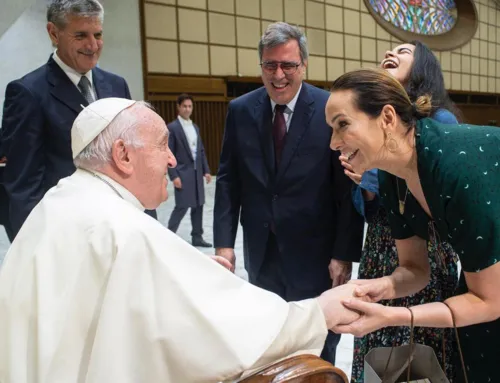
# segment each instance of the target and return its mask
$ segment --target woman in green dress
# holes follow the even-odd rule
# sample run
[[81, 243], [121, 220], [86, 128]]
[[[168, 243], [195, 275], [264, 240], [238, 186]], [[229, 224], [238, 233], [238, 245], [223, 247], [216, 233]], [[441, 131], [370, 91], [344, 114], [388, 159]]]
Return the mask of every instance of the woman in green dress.
[[[500, 339], [500, 240], [500, 200], [497, 196], [500, 189], [500, 132], [498, 128], [461, 125], [444, 125], [426, 117], [432, 110], [432, 102], [428, 96], [420, 96], [414, 104], [400, 83], [383, 69], [364, 69], [344, 74], [333, 83], [330, 98], [326, 107], [326, 117], [333, 130], [331, 148], [342, 152], [356, 173], [361, 174], [370, 169], [379, 168], [379, 192], [388, 217], [399, 258], [399, 266], [391, 275], [375, 279], [351, 281], [357, 284], [356, 295], [375, 302], [403, 297], [418, 292], [428, 284], [430, 271], [426, 240], [449, 242], [459, 256], [465, 279], [461, 293], [445, 301], [454, 313], [457, 327], [461, 327], [460, 336], [469, 382], [500, 382], [500, 372], [496, 365], [499, 359], [495, 352], [487, 347]], [[356, 299], [351, 299], [343, 303], [349, 308], [363, 313], [359, 320], [338, 327], [334, 331], [361, 336], [386, 326], [409, 326], [411, 313], [406, 308], [385, 306]], [[436, 302], [412, 306], [415, 326], [444, 328], [453, 326], [451, 313], [445, 304]], [[459, 382], [462, 375], [459, 371], [456, 376]], [[436, 262], [443, 262], [439, 255]]]
[[[387, 211], [379, 204], [377, 168], [364, 173], [362, 177], [352, 172], [350, 165], [341, 157], [342, 163], [346, 168], [346, 174], [358, 185], [353, 191], [353, 201], [357, 209], [365, 218], [368, 223], [366, 237], [359, 265], [358, 279], [373, 279], [390, 275], [398, 266], [398, 256], [387, 216]], [[460, 115], [447, 93], [439, 61], [428, 47], [420, 42], [415, 41], [397, 46], [391, 51], [386, 52], [380, 66], [392, 75], [405, 87], [411, 100], [416, 100], [419, 95], [431, 94], [433, 99], [438, 101], [434, 103], [431, 117], [439, 122], [449, 124], [458, 124], [456, 115]], [[398, 299], [379, 302], [391, 306], [410, 306], [429, 302], [442, 301], [454, 295], [458, 284], [457, 257], [450, 244], [428, 241], [428, 248], [430, 267], [430, 280], [427, 286], [416, 294]], [[364, 383], [364, 358], [371, 349], [378, 347], [389, 347], [393, 344], [397, 346], [410, 343], [410, 330], [396, 331], [392, 328], [384, 328], [354, 339], [353, 359], [351, 377], [351, 383]], [[454, 373], [452, 357], [455, 343], [451, 332], [439, 329], [419, 327], [413, 332], [415, 342], [429, 346], [433, 348], [439, 360], [443, 360], [447, 374], [453, 383]], [[436, 254], [439, 250], [443, 256], [444, 266], [436, 261]], [[442, 345], [443, 335], [446, 341], [444, 354]]]

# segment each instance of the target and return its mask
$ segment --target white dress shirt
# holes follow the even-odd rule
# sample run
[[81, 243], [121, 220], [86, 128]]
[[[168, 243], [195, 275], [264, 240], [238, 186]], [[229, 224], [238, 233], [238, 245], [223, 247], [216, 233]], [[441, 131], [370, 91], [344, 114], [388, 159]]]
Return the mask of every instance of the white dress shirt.
[[[286, 124], [287, 132], [288, 132], [295, 107], [299, 95], [302, 87], [302, 84], [301, 84], [296, 94], [292, 100], [288, 103], [285, 105], [287, 106], [284, 112], [284, 116]], [[271, 105], [273, 113], [273, 120], [274, 122], [275, 108], [275, 107], [277, 103], [275, 102], [271, 99]]]
[[197, 152], [197, 143], [198, 137], [196, 129], [193, 124], [192, 120], [186, 120], [180, 116], [178, 116], [178, 120], [179, 120], [186, 136], [192, 155], [195, 162], [196, 162]]
[[61, 68], [66, 74], [71, 81], [76, 86], [79, 91], [78, 85], [82, 76], [87, 77], [90, 83], [91, 87], [91, 93], [94, 100], [98, 100], [93, 82], [92, 71], [89, 71], [83, 75], [79, 73], [74, 69], [69, 66], [62, 61], [58, 55], [56, 50], [53, 55], [54, 60]]

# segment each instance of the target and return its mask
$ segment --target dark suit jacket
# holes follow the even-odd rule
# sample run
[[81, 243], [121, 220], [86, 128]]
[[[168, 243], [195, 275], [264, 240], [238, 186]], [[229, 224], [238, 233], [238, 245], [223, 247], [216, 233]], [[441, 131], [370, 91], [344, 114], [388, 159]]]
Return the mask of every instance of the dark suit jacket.
[[201, 138], [198, 126], [194, 124], [198, 136], [197, 145], [197, 154], [195, 162], [184, 131], [180, 121], [177, 119], [168, 124], [169, 134], [169, 146], [177, 161], [177, 167], [169, 169], [169, 176], [171, 180], [180, 177], [182, 184], [182, 189], [175, 189], [175, 202], [177, 207], [191, 208], [192, 207], [202, 206], [205, 202], [205, 195], [203, 179], [203, 174], [210, 174], [210, 170]]
[[[72, 174], [75, 169], [73, 162], [71, 148], [71, 128], [74, 120], [82, 109], [81, 105], [88, 105], [81, 93], [55, 61], [51, 57], [46, 64], [21, 78], [7, 84], [2, 125], [3, 137], [0, 152], [7, 156], [7, 165], [4, 171], [4, 184], [10, 198], [10, 219], [13, 230], [17, 233], [34, 206], [41, 200], [45, 193], [61, 179]], [[98, 98], [115, 97], [130, 98], [130, 93], [126, 82], [123, 78], [94, 67], [93, 72], [93, 82]]]
[[230, 102], [227, 116], [216, 186], [214, 214], [214, 237], [215, 247], [234, 247], [239, 215], [243, 227], [245, 266], [251, 278], [257, 276], [263, 262], [271, 223], [274, 222], [278, 245], [284, 259], [283, 269], [287, 278], [294, 288], [320, 291], [332, 287], [327, 266], [332, 258], [350, 261], [359, 261], [362, 246], [363, 220], [352, 204], [350, 192], [352, 183], [344, 173], [338, 158], [339, 154], [330, 149], [331, 128], [327, 125], [324, 111], [329, 93], [307, 84], [303, 83], [292, 117], [279, 168], [275, 173], [272, 131], [272, 113], [270, 99], [264, 87], [256, 90]]
[[[13, 235], [10, 224], [9, 213], [8, 197], [7, 193], [3, 184], [3, 179], [4, 167], [0, 167], [0, 225], [3, 225], [7, 234], [9, 240], [12, 241], [13, 239]], [[1, 141], [1, 128], [0, 130], [0, 143]], [[1, 154], [0, 157], [1, 159]]]

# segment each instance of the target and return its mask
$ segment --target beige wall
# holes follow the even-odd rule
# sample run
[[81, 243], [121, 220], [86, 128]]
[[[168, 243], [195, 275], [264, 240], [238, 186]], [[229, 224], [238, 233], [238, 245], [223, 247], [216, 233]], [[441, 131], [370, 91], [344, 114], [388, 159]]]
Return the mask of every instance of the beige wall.
[[[363, 0], [157, 0], [151, 1], [145, 0], [145, 25], [148, 67], [150, 73], [222, 76], [259, 76], [257, 45], [260, 35], [269, 23], [282, 20], [298, 25], [306, 32], [309, 42], [310, 56], [307, 78], [311, 80], [331, 81], [346, 71], [357, 68], [377, 65], [386, 51], [400, 42], [379, 26], [366, 8]], [[500, 93], [500, 26], [500, 11], [496, 8], [493, 0], [477, 0], [476, 4], [480, 22], [476, 35], [467, 45], [453, 51], [435, 52], [441, 62], [447, 88], [454, 90]]]

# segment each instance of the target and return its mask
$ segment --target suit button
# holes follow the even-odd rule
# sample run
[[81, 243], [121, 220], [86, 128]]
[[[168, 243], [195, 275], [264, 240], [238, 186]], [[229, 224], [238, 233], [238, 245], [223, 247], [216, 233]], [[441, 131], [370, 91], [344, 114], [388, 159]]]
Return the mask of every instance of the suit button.
[[278, 199], [278, 195], [276, 193], [274, 196], [273, 194], [272, 200], [275, 201]]
[[264, 223], [263, 227], [264, 226], [266, 228], [268, 228], [269, 224], [268, 226], [268, 223]]

